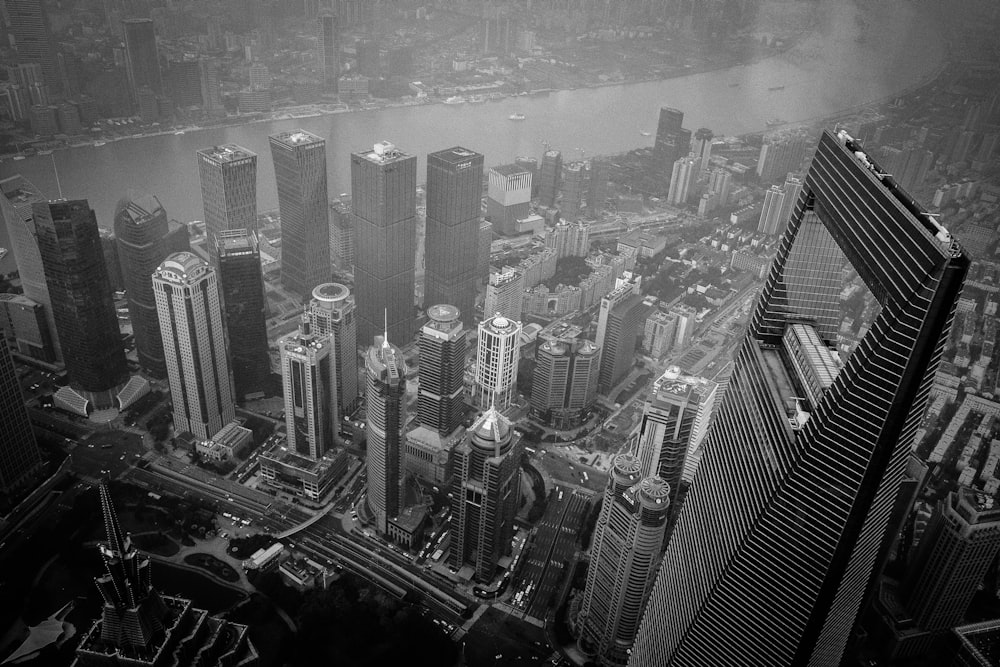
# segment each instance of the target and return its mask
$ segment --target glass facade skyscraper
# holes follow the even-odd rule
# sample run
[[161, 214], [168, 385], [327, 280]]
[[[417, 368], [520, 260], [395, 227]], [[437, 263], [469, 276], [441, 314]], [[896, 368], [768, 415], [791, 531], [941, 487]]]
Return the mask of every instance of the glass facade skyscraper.
[[336, 283], [324, 283], [314, 288], [309, 306], [310, 319], [313, 330], [317, 333], [331, 336], [334, 348], [338, 414], [342, 418], [351, 414], [357, 407], [359, 402], [356, 315], [355, 301], [348, 288], [344, 285]]
[[4, 443], [0, 448], [0, 494], [7, 494], [25, 485], [41, 467], [42, 463], [34, 434], [25, 405], [11, 355], [6, 345], [0, 343], [0, 443]]
[[216, 257], [217, 247], [213, 239], [220, 232], [233, 229], [244, 229], [258, 232], [256, 192], [257, 172], [257, 154], [233, 143], [201, 149], [197, 153], [207, 239], [206, 248], [214, 263]]
[[367, 443], [366, 467], [368, 484], [367, 504], [375, 520], [376, 529], [382, 534], [387, 534], [389, 522], [398, 515], [402, 507], [403, 457], [403, 429], [406, 421], [405, 400], [406, 389], [405, 366], [402, 352], [380, 335], [364, 356], [366, 365]]
[[[950, 233], [919, 207], [846, 133], [824, 133], [737, 356], [722, 405], [711, 429], [700, 466], [671, 537], [629, 661], [633, 667], [731, 664], [754, 665], [839, 665], [852, 627], [873, 582], [893, 505], [948, 335], [970, 261]], [[810, 286], [807, 278], [789, 276], [789, 262], [813, 217], [827, 230], [879, 303], [878, 313], [861, 343], [841, 363], [812, 316], [794, 306]], [[823, 252], [813, 263], [827, 261]]]
[[418, 403], [418, 414], [421, 425], [436, 431], [443, 437], [451, 433], [461, 424], [464, 409], [464, 392], [463, 379], [468, 346], [466, 332], [460, 319], [461, 312], [452, 305], [440, 304], [427, 309], [428, 321], [422, 328], [420, 335], [420, 355]]
[[427, 160], [424, 303], [429, 307], [435, 304], [452, 304], [462, 313], [469, 314], [474, 311], [478, 280], [477, 266], [484, 155], [459, 146], [429, 154]]

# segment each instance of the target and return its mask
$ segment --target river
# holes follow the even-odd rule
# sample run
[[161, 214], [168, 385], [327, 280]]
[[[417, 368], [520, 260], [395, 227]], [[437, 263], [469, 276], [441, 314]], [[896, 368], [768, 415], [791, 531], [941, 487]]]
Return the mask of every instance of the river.
[[[267, 136], [299, 126], [326, 138], [331, 198], [350, 189], [349, 155], [384, 139], [419, 157], [422, 178], [426, 153], [458, 144], [485, 154], [487, 167], [510, 161], [517, 155], [541, 155], [543, 141], [562, 151], [566, 160], [586, 155], [619, 153], [653, 142], [641, 132], [655, 132], [659, 106], [668, 105], [683, 110], [687, 128], [709, 127], [719, 136], [763, 130], [767, 119], [778, 117], [794, 122], [831, 116], [848, 109], [879, 101], [924, 82], [940, 68], [946, 57], [944, 39], [928, 4], [896, 0], [866, 3], [865, 18], [871, 38], [858, 42], [855, 3], [838, 0], [817, 4], [821, 28], [788, 51], [752, 64], [658, 81], [555, 92], [545, 96], [511, 98], [479, 104], [409, 106], [299, 119], [271, 121], [110, 142], [100, 147], [84, 146], [0, 164], [0, 176], [22, 173], [49, 195], [56, 198], [55, 164], [64, 198], [89, 198], [102, 226], [111, 228], [114, 204], [132, 188], [157, 195], [170, 217], [185, 221], [203, 218], [195, 151], [200, 147], [232, 142], [258, 152], [258, 204], [261, 211], [278, 207]], [[509, 114], [524, 113], [526, 121], [509, 121]], [[0, 246], [6, 245], [6, 230], [0, 228]]]

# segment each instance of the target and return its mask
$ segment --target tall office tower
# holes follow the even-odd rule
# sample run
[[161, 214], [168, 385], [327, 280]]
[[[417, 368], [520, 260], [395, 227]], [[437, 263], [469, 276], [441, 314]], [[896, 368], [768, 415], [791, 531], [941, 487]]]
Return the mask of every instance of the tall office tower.
[[595, 530], [590, 565], [578, 619], [581, 643], [604, 666], [625, 667], [636, 635], [643, 607], [653, 583], [666, 528], [671, 497], [676, 495], [665, 481], [653, 475], [642, 478], [639, 461], [628, 453], [616, 457]]
[[326, 140], [300, 129], [269, 136], [269, 140], [274, 166], [281, 220], [281, 281], [284, 288], [307, 299], [315, 286], [329, 281], [331, 274], [329, 239], [329, 205], [327, 191]]
[[125, 289], [124, 280], [122, 273], [121, 264], [119, 257], [117, 239], [112, 229], [99, 229], [102, 246], [102, 250], [109, 277], [109, 283], [113, 291], [120, 291]]
[[565, 222], [560, 222], [553, 227], [547, 229], [545, 237], [545, 246], [556, 251], [557, 260], [567, 256], [586, 257], [589, 253], [589, 226], [582, 222], [571, 223]]
[[0, 450], [0, 495], [6, 496], [25, 486], [42, 467], [42, 462], [16, 373], [11, 355], [6, 345], [0, 345], [0, 442], [4, 443]]
[[477, 257], [477, 279], [480, 283], [484, 283], [488, 281], [490, 270], [490, 261], [492, 238], [492, 225], [489, 221], [484, 219], [480, 222], [479, 231]]
[[[789, 223], [739, 351], [700, 466], [669, 543], [634, 646], [630, 666], [707, 664], [838, 665], [851, 629], [871, 585], [891, 510], [949, 331], [969, 261], [952, 236], [914, 203], [846, 133], [823, 133], [799, 203]], [[853, 267], [862, 275], [881, 307], [866, 336], [841, 365], [825, 339], [803, 335], [814, 327], [790, 298], [809, 285], [788, 280], [787, 266], [811, 215], [836, 239]]]
[[496, 571], [498, 560], [511, 554], [514, 522], [520, 499], [520, 440], [507, 419], [496, 409], [490, 408], [475, 422], [463, 441], [453, 451], [453, 478], [452, 511], [454, 529], [448, 558], [451, 565], [457, 569], [469, 562], [475, 569], [475, 579], [480, 582], [489, 582]]
[[515, 158], [514, 164], [522, 169], [531, 173], [531, 198], [538, 197], [540, 180], [539, 177], [539, 163], [537, 158], [520, 156]]
[[229, 342], [235, 395], [237, 401], [243, 401], [246, 397], [260, 395], [266, 392], [269, 383], [270, 369], [266, 323], [267, 316], [259, 247], [257, 238], [253, 231], [237, 229], [219, 232], [215, 238], [219, 285], [222, 297], [225, 324]]
[[542, 206], [555, 207], [556, 196], [560, 186], [562, 163], [561, 153], [556, 150], [548, 150], [544, 153], [539, 172], [539, 202]]
[[338, 83], [340, 66], [339, 57], [339, 49], [338, 26], [337, 18], [333, 14], [325, 13], [316, 18], [316, 29], [317, 47], [316, 58], [321, 84], [322, 92], [336, 94], [338, 91]]
[[561, 174], [561, 186], [562, 196], [559, 207], [561, 217], [570, 220], [577, 220], [580, 215], [587, 174], [586, 162], [573, 162], [563, 166]]
[[[613, 307], [608, 311], [607, 324], [603, 341], [598, 386], [598, 391], [606, 395], [627, 375], [635, 360], [636, 339], [645, 320], [648, 309], [639, 295], [632, 295]], [[602, 311], [604, 307], [604, 299], [602, 299]]]
[[54, 355], [43, 306], [21, 294], [0, 293], [0, 330], [10, 351], [30, 358], [51, 363], [54, 359]]
[[786, 177], [783, 189], [782, 205], [779, 215], [779, 230], [783, 232], [784, 226], [791, 217], [803, 189], [803, 183], [802, 178], [798, 175], [790, 172]]
[[333, 336], [334, 363], [336, 387], [337, 413], [341, 418], [352, 414], [358, 405], [359, 399], [355, 300], [346, 286], [335, 283], [324, 283], [314, 288], [309, 306], [309, 313], [312, 330], [318, 334]]
[[460, 147], [455, 147], [427, 155], [424, 304], [446, 303], [457, 307], [461, 313], [474, 313], [477, 282], [477, 258], [483, 172], [483, 155]]
[[730, 194], [732, 174], [727, 169], [718, 168], [712, 170], [709, 176], [708, 190], [717, 194], [719, 198], [719, 206], [727, 206]]
[[601, 351], [592, 341], [573, 339], [546, 341], [540, 344], [535, 355], [536, 364], [534, 372], [530, 400], [532, 411], [555, 428], [571, 428], [585, 420], [584, 416], [593, 406], [596, 400]]
[[218, 61], [212, 58], [200, 58], [199, 63], [199, 81], [203, 108], [206, 113], [214, 114], [224, 112], [221, 96], [221, 86], [218, 71]]
[[59, 92], [62, 87], [57, 65], [56, 53], [43, 0], [6, 0], [6, 11], [9, 22], [10, 33], [13, 37], [18, 64], [40, 64], [45, 84], [54, 93]]
[[209, 439], [235, 418], [233, 384], [216, 271], [189, 251], [169, 255], [152, 275], [155, 295], [173, 405], [174, 428], [177, 433], [188, 431], [201, 439]]
[[389, 142], [378, 142], [372, 150], [355, 153], [351, 156], [352, 206], [355, 217], [355, 294], [358, 307], [358, 339], [367, 342], [383, 330], [383, 317], [388, 313], [388, 334], [390, 339], [407, 343], [412, 339], [414, 324], [415, 255], [416, 247], [416, 157], [405, 154]]
[[355, 249], [353, 215], [350, 210], [350, 204], [341, 199], [330, 202], [330, 246], [331, 262], [335, 270], [353, 272]]
[[[54, 318], [62, 348], [65, 364], [73, 388], [97, 394], [113, 389], [128, 378], [128, 370], [102, 250], [96, 216], [86, 200], [62, 200], [45, 203], [35, 203], [32, 207], [38, 246], [50, 294]], [[96, 403], [102, 407], [111, 400], [98, 399]]]
[[694, 135], [693, 150], [695, 155], [699, 160], [699, 173], [703, 172], [708, 169], [709, 160], [710, 160], [714, 135], [712, 131], [708, 128], [699, 128]]
[[512, 405], [516, 389], [516, 380], [520, 349], [521, 323], [497, 314], [479, 323], [475, 383], [475, 389], [477, 404], [483, 410], [493, 407], [502, 412]]
[[700, 164], [699, 159], [691, 155], [677, 159], [673, 164], [667, 198], [668, 203], [677, 206], [685, 206], [694, 194], [696, 181]]
[[691, 131], [683, 128], [684, 113], [679, 110], [663, 106], [660, 110], [654, 145], [654, 153], [658, 162], [664, 170], [668, 170], [679, 159], [687, 155], [690, 149], [691, 139]]
[[654, 381], [652, 391], [644, 406], [642, 419], [635, 432], [637, 437], [635, 454], [641, 460], [643, 476], [656, 475], [665, 481], [670, 487], [670, 501], [675, 507], [688, 453], [698, 450], [706, 433], [715, 403], [718, 387], [717, 383], [704, 378], [682, 375], [679, 368], [675, 366], [667, 369], [661, 377]]
[[314, 331], [306, 314], [298, 330], [282, 338], [278, 343], [280, 355], [288, 448], [301, 456], [316, 460], [333, 446], [338, 427], [335, 369], [335, 359], [332, 337]]
[[520, 320], [523, 311], [524, 277], [523, 273], [511, 267], [507, 267], [501, 272], [491, 272], [486, 291], [484, 313], [491, 314], [499, 314], [510, 320]]
[[605, 208], [608, 195], [608, 183], [609, 177], [608, 172], [609, 164], [602, 158], [595, 158], [590, 161], [589, 176], [587, 195], [587, 205], [588, 211], [591, 217], [596, 217], [598, 213]]
[[452, 305], [434, 305], [427, 310], [428, 322], [422, 327], [419, 340], [420, 354], [418, 405], [418, 416], [421, 425], [437, 431], [442, 437], [451, 434], [461, 423], [464, 410], [463, 393], [463, 380], [467, 354], [467, 334], [460, 319], [460, 311]]
[[489, 170], [487, 192], [486, 215], [499, 233], [506, 235], [514, 235], [517, 231], [517, 220], [526, 218], [530, 213], [530, 203], [533, 181], [531, 171], [517, 164], [495, 166]]
[[62, 362], [63, 356], [54, 315], [49, 287], [37, 240], [36, 227], [32, 206], [47, 200], [30, 181], [19, 175], [0, 180], [0, 214], [3, 218], [20, 279], [24, 295], [42, 306], [55, 361]]
[[388, 533], [389, 521], [398, 515], [402, 507], [403, 457], [403, 430], [406, 420], [405, 414], [406, 372], [402, 352], [381, 336], [376, 336], [374, 345], [366, 352], [366, 395], [368, 434], [366, 461], [367, 477], [367, 505], [374, 517], [377, 530], [382, 534]]
[[235, 144], [226, 144], [203, 149], [197, 151], [207, 239], [206, 248], [214, 265], [217, 259], [217, 246], [213, 240], [220, 232], [233, 229], [245, 229], [256, 233], [258, 229], [256, 188], [257, 178], [257, 154]]
[[137, 550], [118, 521], [107, 486], [102, 483], [99, 488], [106, 538], [98, 547], [106, 572], [95, 580], [103, 601], [101, 616], [83, 633], [76, 651], [76, 664], [97, 667], [113, 667], [125, 664], [135, 667], [151, 667], [162, 664], [166, 655], [191, 664], [196, 656], [200, 664], [254, 667], [258, 664], [258, 654], [249, 639], [247, 626], [211, 616], [207, 611], [193, 607], [191, 600], [161, 594], [152, 584], [150, 558]]
[[166, 377], [166, 368], [155, 299], [150, 276], [170, 252], [167, 247], [169, 224], [165, 210], [154, 195], [133, 195], [119, 201], [116, 208], [114, 224], [118, 253], [139, 362], [142, 367], [155, 377]]
[[783, 228], [781, 214], [785, 209], [784, 203], [785, 199], [784, 189], [780, 186], [773, 184], [765, 194], [757, 231], [767, 235], [775, 235], [783, 232]]
[[155, 95], [163, 95], [163, 88], [153, 20], [146, 18], [124, 19], [123, 24], [125, 47], [125, 63], [133, 105], [138, 108], [139, 91], [144, 88], [149, 88]]
[[757, 167], [757, 173], [762, 183], [773, 183], [783, 177], [788, 173], [798, 170], [805, 155], [806, 146], [804, 138], [796, 136], [796, 137], [767, 138], [760, 149]]

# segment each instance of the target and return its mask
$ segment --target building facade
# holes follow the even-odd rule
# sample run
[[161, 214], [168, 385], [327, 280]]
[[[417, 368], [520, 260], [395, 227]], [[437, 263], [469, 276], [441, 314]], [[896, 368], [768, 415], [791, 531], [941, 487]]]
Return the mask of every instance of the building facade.
[[335, 371], [335, 357], [331, 336], [314, 332], [306, 315], [297, 331], [281, 339], [278, 344], [280, 355], [285, 411], [287, 446], [298, 455], [316, 460], [334, 445], [334, 439], [338, 430], [338, 422]]
[[133, 105], [138, 108], [139, 91], [144, 88], [149, 88], [156, 96], [164, 93], [156, 42], [156, 38], [153, 20], [148, 18], [133, 18], [123, 20], [126, 68]]
[[418, 404], [418, 418], [421, 425], [437, 432], [443, 437], [451, 433], [461, 424], [464, 411], [464, 393], [463, 380], [468, 350], [467, 333], [460, 319], [461, 312], [452, 305], [440, 304], [427, 309], [428, 322], [422, 327], [419, 338], [420, 354]]
[[221, 232], [234, 229], [245, 229], [254, 233], [258, 232], [256, 189], [257, 173], [257, 155], [251, 151], [235, 144], [227, 144], [198, 150], [197, 154], [207, 239], [206, 246], [213, 263], [216, 258], [217, 247], [212, 239]]
[[484, 307], [484, 314], [500, 314], [509, 319], [520, 320], [523, 310], [523, 305], [525, 285], [524, 274], [520, 271], [511, 267], [507, 267], [502, 271], [490, 273], [486, 293]]
[[375, 520], [376, 529], [383, 535], [388, 533], [390, 523], [402, 510], [403, 457], [403, 430], [406, 420], [405, 395], [406, 391], [405, 364], [401, 351], [380, 335], [364, 356], [366, 361], [367, 446], [366, 466], [367, 472], [367, 505]]
[[476, 403], [483, 411], [492, 407], [502, 412], [512, 405], [516, 391], [516, 381], [520, 347], [521, 323], [507, 318], [501, 315], [493, 315], [479, 324], [475, 380]]
[[561, 180], [562, 164], [562, 157], [560, 152], [556, 150], [546, 150], [539, 168], [539, 188], [538, 197], [540, 205], [550, 208], [554, 207]]
[[332, 336], [335, 361], [335, 376], [337, 392], [337, 414], [342, 418], [353, 413], [359, 403], [356, 318], [355, 301], [347, 287], [337, 283], [324, 283], [314, 288], [309, 306], [309, 314], [313, 332], [322, 335]]
[[573, 339], [567, 340], [548, 340], [539, 344], [535, 354], [535, 363], [530, 400], [531, 410], [554, 428], [572, 428], [586, 420], [584, 415], [592, 408], [596, 400], [601, 351], [592, 341]]
[[489, 170], [488, 177], [486, 208], [486, 215], [497, 231], [505, 235], [516, 234], [517, 220], [526, 218], [530, 213], [530, 203], [532, 192], [532, 172], [517, 164], [496, 166]]
[[340, 68], [338, 24], [337, 17], [329, 13], [324, 13], [316, 18], [316, 32], [317, 48], [316, 55], [322, 92], [336, 94], [338, 91], [338, 83]]
[[42, 462], [35, 437], [15, 370], [10, 351], [4, 346], [0, 344], [0, 442], [5, 443], [0, 449], [0, 494], [6, 496], [24, 487], [29, 483], [42, 468]]

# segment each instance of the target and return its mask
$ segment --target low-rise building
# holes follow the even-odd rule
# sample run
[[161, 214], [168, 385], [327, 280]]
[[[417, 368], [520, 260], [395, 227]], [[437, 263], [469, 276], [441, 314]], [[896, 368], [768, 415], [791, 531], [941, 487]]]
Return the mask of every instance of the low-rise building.
[[348, 464], [348, 455], [341, 447], [330, 448], [321, 458], [314, 460], [297, 454], [284, 447], [277, 446], [259, 456], [261, 478], [264, 483], [276, 491], [280, 491], [316, 502], [320, 502], [346, 472]]

